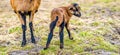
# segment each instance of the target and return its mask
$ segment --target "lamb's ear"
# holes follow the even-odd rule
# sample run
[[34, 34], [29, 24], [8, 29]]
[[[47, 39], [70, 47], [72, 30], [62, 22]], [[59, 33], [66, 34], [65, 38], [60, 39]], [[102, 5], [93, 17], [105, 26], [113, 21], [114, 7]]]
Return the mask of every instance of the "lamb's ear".
[[74, 7], [78, 6], [78, 4], [76, 3], [72, 3]]

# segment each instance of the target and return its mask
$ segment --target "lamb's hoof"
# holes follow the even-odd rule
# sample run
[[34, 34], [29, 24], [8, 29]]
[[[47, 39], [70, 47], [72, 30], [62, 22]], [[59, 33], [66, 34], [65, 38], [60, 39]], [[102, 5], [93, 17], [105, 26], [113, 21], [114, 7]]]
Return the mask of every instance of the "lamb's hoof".
[[34, 40], [33, 38], [31, 42], [35, 44], [36, 44], [36, 43], [35, 39]]
[[44, 50], [47, 50], [48, 48], [49, 47], [45, 47]]
[[63, 49], [65, 47], [61, 46], [60, 45], [60, 49]]
[[26, 45], [26, 41], [23, 41], [21, 45], [21, 47], [24, 47]]
[[60, 49], [63, 49], [64, 47], [62, 43], [60, 45]]
[[73, 40], [73, 37], [70, 37], [72, 38], [68, 38], [71, 40]]

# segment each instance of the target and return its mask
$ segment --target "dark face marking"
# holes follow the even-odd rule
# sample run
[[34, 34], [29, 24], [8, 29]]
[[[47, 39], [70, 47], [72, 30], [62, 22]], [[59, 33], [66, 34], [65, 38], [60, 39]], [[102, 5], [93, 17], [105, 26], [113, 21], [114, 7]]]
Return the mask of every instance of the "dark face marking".
[[78, 17], [80, 17], [81, 16], [80, 7], [77, 3], [73, 3], [72, 5], [74, 6], [69, 9], [74, 13], [72, 14]]
[[33, 0], [30, 0], [31, 3]]

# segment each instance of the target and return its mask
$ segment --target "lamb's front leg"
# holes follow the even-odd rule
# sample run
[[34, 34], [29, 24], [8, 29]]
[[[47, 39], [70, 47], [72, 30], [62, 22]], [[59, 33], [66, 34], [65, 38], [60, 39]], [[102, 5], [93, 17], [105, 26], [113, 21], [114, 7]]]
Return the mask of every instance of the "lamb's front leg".
[[73, 36], [72, 38], [71, 33], [69, 27], [69, 23], [66, 23], [65, 26], [69, 36], [70, 41], [71, 40], [73, 40]]

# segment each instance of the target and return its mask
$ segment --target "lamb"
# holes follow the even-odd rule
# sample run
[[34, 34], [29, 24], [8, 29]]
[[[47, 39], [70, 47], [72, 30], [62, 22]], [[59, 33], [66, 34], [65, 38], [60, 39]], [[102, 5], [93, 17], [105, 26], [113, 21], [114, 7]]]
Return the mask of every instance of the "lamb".
[[51, 18], [50, 29], [50, 33], [49, 33], [47, 41], [46, 46], [44, 49], [45, 51], [48, 47], [49, 49], [49, 45], [53, 36], [53, 32], [55, 27], [56, 26], [60, 28], [59, 34], [60, 38], [60, 49], [63, 49], [64, 45], [63, 47], [64, 41], [63, 42], [64, 37], [63, 39], [64, 35], [64, 31], [63, 33], [64, 27], [65, 27], [68, 33], [69, 37], [69, 39], [73, 40], [73, 36], [72, 38], [71, 35], [69, 28], [69, 23], [70, 19], [72, 16], [73, 15], [79, 17], [81, 16], [80, 8], [79, 4], [75, 3], [73, 3], [68, 6], [56, 8], [53, 9], [51, 13]]
[[26, 15], [29, 15], [29, 26], [31, 34], [31, 41], [32, 43], [36, 43], [34, 36], [33, 29], [33, 21], [34, 15], [37, 11], [39, 7], [41, 0], [10, 0], [11, 5], [14, 11], [17, 15], [22, 25], [23, 37], [22, 44], [21, 45], [22, 47], [26, 45]]

